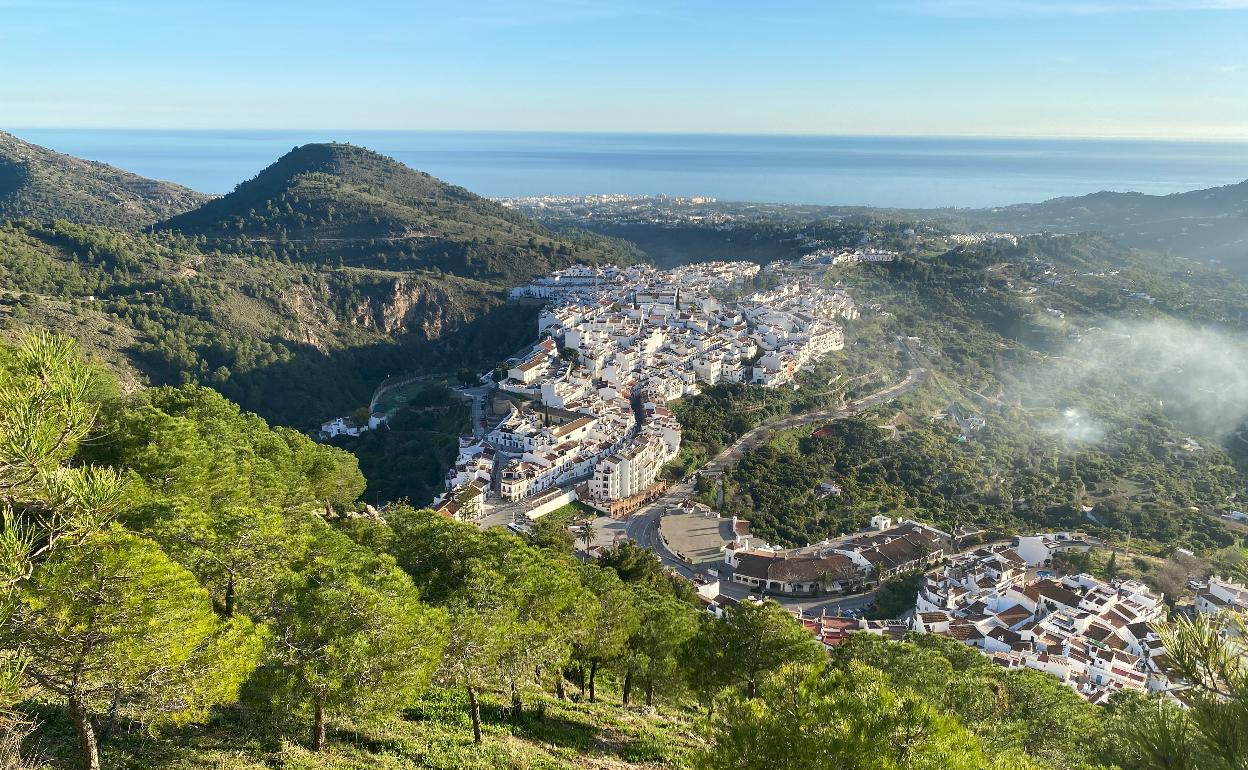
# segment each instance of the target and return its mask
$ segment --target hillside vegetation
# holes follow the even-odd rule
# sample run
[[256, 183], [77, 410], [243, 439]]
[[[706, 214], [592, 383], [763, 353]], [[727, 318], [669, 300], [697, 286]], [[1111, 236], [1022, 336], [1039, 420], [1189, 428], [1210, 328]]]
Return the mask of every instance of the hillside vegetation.
[[388, 375], [411, 370], [452, 371], [467, 364], [487, 366], [528, 340], [535, 309], [506, 303], [501, 287], [457, 276], [298, 264], [266, 254], [221, 253], [174, 234], [144, 235], [60, 222], [45, 226], [26, 221], [0, 225], [0, 324], [12, 334], [28, 329], [62, 328], [119, 373], [127, 390], [143, 384], [207, 383], [272, 420], [306, 428], [366, 404], [375, 384]]
[[[38, 188], [23, 184], [20, 190], [40, 190], [40, 207], [0, 208], [22, 218], [0, 223], [0, 326], [15, 331], [44, 328], [64, 329], [116, 372], [127, 390], [147, 384], [206, 383], [269, 419], [307, 429], [367, 404], [374, 387], [387, 376], [413, 372], [439, 373], [492, 365], [530, 340], [536, 309], [506, 302], [506, 291], [515, 283], [574, 262], [631, 261], [635, 249], [591, 234], [558, 236], [510, 210], [372, 152], [347, 145], [308, 145], [294, 150], [233, 193], [162, 223], [156, 233], [145, 234], [121, 229], [139, 222], [100, 218], [80, 197], [96, 189], [94, 181], [69, 175], [98, 167], [0, 135], [0, 151], [11, 145], [34, 160], [21, 168], [43, 180]], [[179, 203], [158, 211], [163, 218], [208, 200], [203, 196], [175, 198]], [[159, 184], [124, 176], [140, 188], [161, 191]]]
[[385, 430], [366, 432], [357, 437], [341, 436], [332, 439], [330, 443], [353, 453], [359, 460], [361, 468], [368, 479], [368, 486], [362, 498], [365, 502], [379, 506], [392, 501], [405, 500], [422, 503], [442, 493], [447, 469], [453, 464], [458, 451], [458, 438], [472, 432], [471, 409], [467, 400], [451, 391], [444, 381], [436, 380], [424, 384], [401, 402], [390, 416]]
[[27, 217], [42, 221], [61, 219], [87, 224], [96, 224], [135, 230], [189, 210], [209, 200], [210, 196], [171, 183], [147, 179], [103, 163], [83, 160], [25, 142], [11, 134], [0, 131], [0, 220]]
[[259, 240], [297, 261], [326, 260], [345, 265], [399, 269], [434, 268], [455, 274], [512, 284], [574, 262], [630, 261], [637, 253], [622, 244], [598, 236], [562, 237], [505, 207], [406, 166], [386, 156], [348, 144], [310, 144], [296, 148], [227, 195], [160, 224], [158, 228], [234, 242], [237, 249]]
[[1123, 245], [1205, 260], [1219, 260], [1242, 274], [1248, 274], [1248, 180], [1235, 184], [1166, 195], [1151, 195], [1134, 192], [1100, 192], [1083, 196], [1058, 198], [1034, 204], [1024, 204], [954, 214], [954, 219], [962, 218], [972, 227], [992, 230], [1027, 233], [1044, 231], [1064, 233], [1095, 232], [1111, 237]]
[[[1098, 236], [1042, 236], [919, 254], [884, 265], [837, 270], [827, 279], [843, 281], [863, 303], [878, 303], [879, 310], [847, 324], [847, 350], [828, 357], [842, 367], [864, 337], [879, 350], [896, 334], [910, 335], [932, 376], [921, 389], [858, 418], [774, 437], [769, 444], [747, 453], [725, 479], [723, 511], [750, 519], [761, 537], [799, 546], [860, 528], [876, 513], [917, 518], [950, 527], [973, 525], [995, 533], [1078, 528], [1161, 555], [1182, 547], [1211, 555], [1241, 540], [1215, 516], [1240, 503], [1248, 476], [1234, 421], [1248, 410], [1244, 371], [1245, 284], [1191, 262], [1164, 260], [1117, 246]], [[725, 446], [751, 426], [748, 396], [715, 387], [676, 406], [688, 446]], [[801, 392], [773, 397], [769, 408], [782, 412]], [[823, 483], [836, 484], [837, 494], [819, 494]]]
[[[955, 640], [928, 635], [902, 643], [858, 635], [830, 654], [778, 604], [742, 602], [716, 617], [702, 610], [687, 582], [667, 573], [652, 553], [624, 543], [589, 564], [575, 559], [563, 539], [525, 542], [502, 530], [484, 531], [406, 506], [393, 506], [381, 517], [351, 513], [365, 483], [352, 456], [251, 416], [205, 387], [160, 388], [120, 399], [66, 340], [33, 336], [16, 349], [0, 349], [0, 488], [8, 514], [0, 543], [0, 763], [7, 768], [293, 768], [657, 767], [758, 770], [840, 767], [880, 770], [1107, 770], [1154, 767], [1165, 752], [1179, 751], [1203, 770], [1238, 770], [1244, 733], [1224, 728], [1242, 717], [1248, 681], [1233, 647], [1219, 648], [1216, 625], [1183, 623], [1166, 629], [1177, 671], [1207, 677], [1212, 693], [1193, 692], [1191, 712], [1125, 692], [1101, 711], [1053, 677], [1029, 670], [1003, 670]], [[1153, 741], [1158, 723], [1174, 729], [1164, 748]]]

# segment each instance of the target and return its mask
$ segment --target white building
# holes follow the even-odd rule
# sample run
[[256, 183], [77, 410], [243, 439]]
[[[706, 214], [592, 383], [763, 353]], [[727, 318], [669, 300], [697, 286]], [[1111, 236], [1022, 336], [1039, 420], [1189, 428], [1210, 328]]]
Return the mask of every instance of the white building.
[[1085, 552], [1100, 544], [1099, 540], [1078, 532], [1057, 532], [1018, 537], [1016, 549], [1029, 566], [1051, 566], [1053, 554], [1065, 552]]
[[321, 424], [321, 433], [326, 438], [332, 438], [340, 435], [357, 436], [365, 432], [378, 429], [388, 421], [388, 416], [379, 412], [374, 412], [369, 415], [368, 421], [363, 425], [357, 425], [353, 419], [348, 417], [339, 417]]
[[1225, 611], [1234, 612], [1248, 617], [1248, 588], [1243, 585], [1215, 577], [1211, 577], [1205, 587], [1197, 591], [1195, 607], [1198, 612], [1205, 614], [1215, 614]]
[[[1137, 581], [1102, 582], [1086, 574], [1054, 579], [1042, 579], [1026, 583], [1027, 562], [1017, 548], [999, 546], [975, 551], [927, 573], [917, 595], [912, 630], [947, 635], [979, 649], [1005, 668], [1026, 667], [1043, 671], [1072, 686], [1092, 702], [1101, 702], [1118, 689], [1166, 691], [1172, 688], [1164, 673], [1165, 651], [1151, 625], [1165, 619], [1166, 609], [1162, 596]], [[1048, 549], [1043, 542], [1021, 537], [1033, 548], [1029, 558], [1042, 558]]]
[[[649, 266], [568, 268], [514, 290], [512, 296], [551, 299], [538, 318], [539, 331], [550, 336], [510, 368], [500, 388], [540, 400], [542, 407], [516, 407], [488, 432], [483, 442], [497, 453], [501, 494], [511, 501], [588, 479], [590, 496], [604, 501], [632, 498], [649, 490], [680, 447], [680, 428], [665, 403], [697, 393], [706, 385], [755, 381], [776, 387], [794, 382], [802, 368], [822, 355], [843, 345], [843, 334], [835, 319], [856, 314], [856, 305], [843, 291], [790, 281], [741, 301], [719, 301], [715, 292], [741, 287], [760, 270], [754, 263], [698, 263], [663, 272]], [[746, 365], [758, 349], [766, 341], [773, 370]], [[450, 481], [461, 481], [472, 474], [467, 460]], [[560, 346], [577, 354], [561, 357]]]

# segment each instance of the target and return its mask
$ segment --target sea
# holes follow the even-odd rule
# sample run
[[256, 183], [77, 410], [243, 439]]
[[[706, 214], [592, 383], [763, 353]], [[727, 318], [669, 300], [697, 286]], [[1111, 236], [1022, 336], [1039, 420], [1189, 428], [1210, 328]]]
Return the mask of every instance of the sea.
[[687, 134], [491, 132], [450, 131], [22, 129], [13, 132], [21, 138], [75, 156], [102, 161], [148, 177], [172, 181], [203, 192], [225, 194], [297, 144], [338, 140], [366, 147], [483, 195], [495, 197], [616, 193], [715, 197], [719, 200], [915, 208], [999, 206], [1109, 190], [1164, 194], [1233, 183], [1248, 179], [1248, 143], [1146, 140]]

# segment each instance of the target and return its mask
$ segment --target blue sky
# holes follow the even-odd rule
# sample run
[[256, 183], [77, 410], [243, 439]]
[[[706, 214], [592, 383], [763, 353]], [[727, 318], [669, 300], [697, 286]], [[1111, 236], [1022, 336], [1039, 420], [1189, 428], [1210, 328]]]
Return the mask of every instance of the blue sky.
[[130, 0], [0, 0], [0, 127], [347, 128], [873, 134], [1104, 136], [1248, 139], [1248, 0], [879, 0], [875, 2], [781, 0], [465, 0], [390, 2]]

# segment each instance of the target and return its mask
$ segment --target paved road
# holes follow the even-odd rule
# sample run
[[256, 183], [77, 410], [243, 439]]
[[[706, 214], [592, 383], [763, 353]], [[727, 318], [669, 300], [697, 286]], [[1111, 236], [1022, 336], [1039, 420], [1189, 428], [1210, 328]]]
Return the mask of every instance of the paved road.
[[480, 439], [485, 435], [486, 429], [482, 424], [487, 398], [493, 389], [493, 385], [481, 385], [470, 388], [456, 389], [454, 392], [470, 400], [471, 406], [470, 420], [474, 439]]
[[[600, 515], [590, 521], [595, 535], [592, 545], [607, 548], [615, 547], [621, 539], [627, 539], [626, 528], [628, 522], [609, 517]], [[575, 546], [580, 550], [583, 546], [583, 542], [578, 540]]]
[[921, 366], [904, 339], [899, 337], [898, 341], [901, 348], [908, 356], [912, 365], [905, 378], [899, 383], [844, 405], [808, 413], [772, 419], [757, 426], [745, 434], [701, 468], [699, 472], [714, 474], [722, 472], [736, 463], [745, 452], [766, 442], [772, 432], [792, 429], [814, 423], [842, 419], [895, 399], [900, 396], [912, 391], [925, 382], [928, 376], [928, 370]]
[[[773, 431], [791, 429], [813, 423], [842, 419], [894, 399], [917, 388], [927, 380], [928, 372], [911, 349], [905, 337], [897, 337], [898, 344], [912, 364], [907, 376], [899, 383], [839, 407], [769, 420], [752, 429], [701, 467], [697, 473], [712, 475], [721, 474], [737, 462], [745, 452], [766, 442]], [[695, 574], [690, 565], [673, 554], [663, 541], [659, 528], [661, 517], [668, 507], [679, 504], [693, 495], [693, 482], [681, 482], [670, 487], [664, 495], [633, 513], [626, 522], [624, 530], [626, 536], [657, 554], [666, 565], [687, 576]], [[807, 599], [772, 596], [786, 606], [818, 615], [821, 609], [833, 614], [840, 610], [860, 609], [873, 601], [873, 593], [838, 598], [825, 596]], [[749, 587], [721, 579], [721, 593], [739, 599], [750, 595]]]
[[789, 597], [760, 594], [741, 584], [732, 582], [727, 579], [720, 579], [720, 593], [738, 600], [751, 596], [775, 600], [790, 610], [801, 609], [807, 617], [817, 617], [822, 614], [835, 615], [849, 611], [860, 611], [874, 603], [874, 589], [865, 593], [841, 597], [830, 595], [808, 598]]
[[[720, 593], [734, 599], [741, 600], [751, 596], [761, 596], [756, 589], [731, 581], [731, 568], [722, 562], [701, 565], [696, 569], [672, 553], [663, 541], [658, 528], [665, 505], [672, 505], [688, 497], [692, 492], [692, 484], [683, 484], [669, 490], [668, 494], [656, 501], [648, 508], [633, 514], [625, 523], [624, 534], [639, 545], [655, 552], [666, 566], [689, 578], [704, 572], [708, 567], [716, 569], [720, 578]], [[866, 593], [842, 597], [828, 596], [805, 598], [766, 595], [790, 609], [801, 609], [807, 616], [818, 616], [822, 612], [833, 615], [849, 610], [860, 610], [874, 601], [874, 590]]]
[[[913, 390], [926, 381], [929, 372], [920, 363], [904, 338], [898, 337], [898, 343], [911, 362], [911, 369], [901, 382], [839, 407], [777, 418], [765, 422], [749, 431], [702, 466], [697, 473], [716, 475], [735, 464], [745, 452], [765, 442], [773, 431], [791, 429], [813, 423], [842, 419], [894, 399]], [[696, 573], [689, 564], [675, 556], [664, 543], [659, 528], [660, 519], [667, 508], [689, 499], [695, 490], [692, 481], [674, 484], [660, 497], [640, 509], [622, 522], [603, 517], [594, 521], [596, 532], [595, 545], [611, 546], [624, 536], [655, 552], [667, 566], [690, 578]], [[798, 598], [770, 596], [785, 606], [818, 616], [822, 610], [832, 614], [840, 611], [861, 609], [873, 601], [873, 592], [845, 597]], [[523, 510], [522, 504], [492, 506], [486, 516], [476, 523], [483, 528], [511, 523], [517, 510]], [[719, 588], [721, 593], [740, 600], [752, 595], [749, 587], [731, 582], [726, 571]]]
[[[716, 568], [720, 575], [720, 593], [738, 600], [761, 595], [750, 587], [731, 581], [731, 569], [722, 563], [706, 564], [696, 569], [669, 551], [658, 528], [665, 509], [691, 498], [694, 491], [694, 482], [680, 482], [669, 488], [664, 495], [643, 507], [623, 521], [600, 517], [593, 521], [596, 534], [594, 545], [612, 546], [625, 537], [656, 553], [665, 565], [688, 577], [705, 571], [707, 567]], [[839, 407], [774, 419], [754, 428], [705, 464], [698, 472], [712, 475], [723, 472], [737, 462], [745, 452], [766, 441], [772, 431], [790, 429], [813, 423], [842, 419], [894, 399], [917, 388], [928, 379], [928, 370], [915, 355], [904, 338], [899, 337], [897, 341], [912, 365], [904, 381]], [[800, 609], [807, 617], [817, 617], [823, 613], [834, 615], [847, 611], [860, 611], [874, 602], [874, 590], [847, 596], [823, 596], [806, 598], [765, 595], [792, 610]], [[501, 526], [511, 522], [517, 513], [526, 509], [523, 503], [497, 505], [477, 524], [482, 527]]]
[[453, 382], [456, 374], [452, 372], [433, 372], [400, 376], [391, 383], [384, 381], [376, 388], [370, 400], [369, 412], [377, 411], [378, 404], [385, 395], [394, 389], [408, 386], [417, 382], [439, 379], [446, 379]]
[[[904, 339], [898, 338], [900, 346], [910, 359], [912, 367], [902, 382], [841, 406], [804, 414], [781, 417], [766, 421], [749, 431], [702, 466], [696, 473], [711, 475], [719, 475], [735, 464], [746, 452], [766, 442], [773, 431], [791, 429], [813, 423], [842, 419], [894, 399], [915, 389], [928, 379], [928, 370], [920, 365]], [[629, 519], [628, 536], [643, 546], [658, 551], [662, 557], [666, 551], [658, 534], [658, 519], [666, 508], [688, 499], [693, 494], [694, 484], [682, 482], [671, 487], [664, 495], [635, 512]]]
[[517, 521], [518, 513], [523, 513], [524, 510], [506, 505], [492, 505], [487, 501], [484, 512], [479, 518], [474, 521], [477, 527], [484, 530], [496, 527], [504, 527]]
[[659, 531], [659, 523], [662, 513], [667, 507], [678, 504], [692, 495], [694, 484], [682, 482], [671, 486], [664, 495], [635, 512], [626, 521], [625, 534], [639, 545], [656, 552], [667, 565], [676, 568], [686, 575], [692, 574], [688, 564], [674, 555], [666, 546]]

